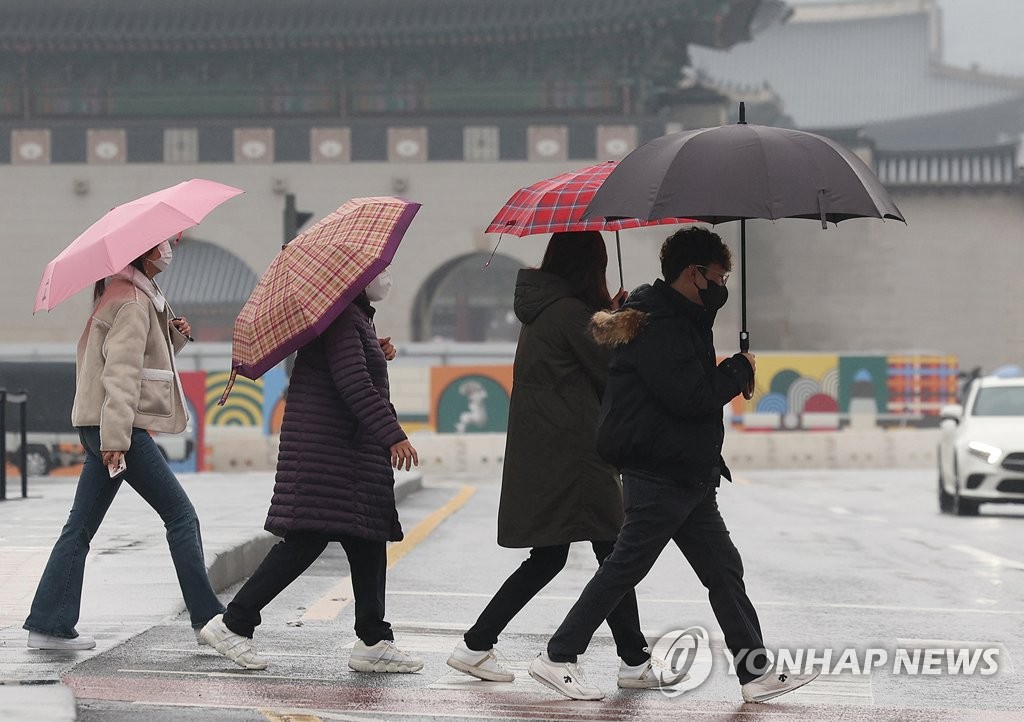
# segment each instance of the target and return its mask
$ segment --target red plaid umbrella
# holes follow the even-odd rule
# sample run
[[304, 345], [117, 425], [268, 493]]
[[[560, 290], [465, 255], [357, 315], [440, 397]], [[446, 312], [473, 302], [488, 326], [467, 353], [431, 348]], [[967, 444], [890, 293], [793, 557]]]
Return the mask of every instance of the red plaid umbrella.
[[620, 285], [622, 281], [621, 258], [618, 230], [647, 226], [693, 222], [683, 218], [670, 218], [651, 220], [623, 218], [615, 219], [593, 218], [583, 221], [580, 217], [598, 189], [617, 165], [616, 161], [607, 161], [581, 169], [561, 174], [517, 190], [499, 211], [484, 232], [510, 234], [520, 237], [535, 234], [569, 231], [615, 231], [620, 271]]
[[220, 403], [226, 400], [236, 373], [255, 379], [323, 332], [376, 275], [390, 264], [405, 232], [421, 204], [394, 197], [353, 198], [299, 235], [280, 251], [260, 280], [236, 319], [233, 330], [231, 378]]

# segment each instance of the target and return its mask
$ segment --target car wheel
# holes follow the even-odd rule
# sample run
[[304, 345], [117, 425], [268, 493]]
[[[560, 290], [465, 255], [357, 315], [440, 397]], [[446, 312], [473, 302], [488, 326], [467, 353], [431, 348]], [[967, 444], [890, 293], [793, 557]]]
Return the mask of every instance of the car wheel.
[[979, 503], [972, 500], [964, 499], [960, 493], [960, 482], [958, 468], [954, 462], [954, 486], [955, 492], [953, 496], [953, 503], [952, 510], [955, 515], [960, 516], [973, 516], [978, 515], [979, 507]]
[[[37, 446], [28, 446], [26, 450], [26, 471], [28, 476], [44, 476], [48, 474], [52, 467], [52, 462], [45, 448]], [[15, 454], [15, 466], [20, 462], [20, 454]]]
[[953, 509], [954, 500], [952, 495], [946, 491], [942, 471], [941, 458], [938, 467], [938, 496], [939, 508], [941, 513], [950, 513]]

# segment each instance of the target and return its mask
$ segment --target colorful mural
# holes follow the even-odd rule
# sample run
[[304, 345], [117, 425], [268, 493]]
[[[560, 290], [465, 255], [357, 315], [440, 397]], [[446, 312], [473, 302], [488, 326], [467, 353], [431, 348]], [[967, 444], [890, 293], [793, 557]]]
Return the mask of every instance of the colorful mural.
[[[739, 397], [726, 407], [726, 422], [735, 428], [750, 431], [814, 431], [899, 425], [913, 427], [937, 426], [940, 407], [956, 402], [958, 364], [955, 356], [935, 354], [781, 354], [764, 352], [757, 355], [758, 371], [753, 398], [747, 401]], [[441, 433], [505, 432], [512, 386], [512, 365], [489, 366], [442, 366], [430, 368], [430, 386], [413, 390], [414, 395], [422, 393], [429, 418], [419, 414], [399, 416], [406, 430], [428, 429]], [[256, 382], [239, 377], [225, 407], [216, 406], [229, 377], [229, 372], [207, 373], [205, 380], [206, 425], [211, 426], [259, 426], [266, 435], [280, 433], [287, 379], [283, 366], [276, 367]]]
[[887, 377], [888, 399], [887, 409], [890, 414], [934, 417], [944, 405], [956, 403], [958, 384], [958, 361], [955, 356], [941, 355], [896, 355], [890, 357]]
[[183, 371], [179, 373], [190, 419], [185, 432], [184, 456], [176, 459], [168, 453], [168, 463], [174, 472], [190, 473], [205, 470], [205, 430], [206, 424], [205, 413], [200, 413], [204, 408], [204, 397], [206, 389], [206, 371]]
[[762, 353], [757, 356], [757, 381], [753, 398], [749, 402], [739, 397], [728, 408], [731, 425], [748, 430], [834, 430], [848, 426], [865, 427], [894, 425], [913, 426], [937, 426], [939, 409], [956, 400], [958, 367], [956, 357], [930, 354], [888, 355], [779, 354]]
[[205, 402], [207, 426], [263, 426], [264, 407], [263, 378], [255, 381], [237, 375], [231, 392], [224, 406], [217, 405], [230, 379], [230, 372], [212, 372], [207, 374]]
[[431, 424], [438, 433], [464, 433], [505, 432], [507, 427], [512, 381], [512, 367], [508, 365], [498, 366], [457, 366], [435, 367], [431, 368]]

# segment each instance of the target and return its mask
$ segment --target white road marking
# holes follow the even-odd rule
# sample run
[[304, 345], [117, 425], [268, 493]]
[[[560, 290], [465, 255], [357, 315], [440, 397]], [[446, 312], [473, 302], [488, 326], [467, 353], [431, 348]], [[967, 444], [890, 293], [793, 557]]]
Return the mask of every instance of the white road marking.
[[[337, 683], [339, 678], [327, 678], [283, 675], [272, 675], [263, 673], [259, 670], [251, 670], [234, 672], [212, 671], [214, 672], [179, 670], [157, 669], [124, 668], [116, 670], [120, 673], [127, 673], [213, 677], [227, 677], [232, 678], [236, 677], [252, 679], [276, 679], [306, 682], [322, 682]], [[253, 672], [261, 672], [254, 676]]]
[[979, 561], [995, 569], [1006, 569], [1024, 570], [1024, 562], [1004, 557], [979, 549], [965, 545], [953, 544], [950, 548], [968, 555], [972, 556]]
[[[892, 605], [840, 603], [809, 603], [801, 601], [786, 602], [758, 601], [756, 607], [767, 607], [814, 609], [852, 609], [886, 611], [911, 612], [952, 613], [956, 614], [965, 613], [1007, 615], [1024, 615], [1024, 608], [1017, 610], [1002, 610], [942, 607], [919, 607]], [[438, 597], [490, 597], [494, 595], [466, 592], [438, 592], [434, 591], [388, 590], [387, 595]], [[639, 604], [681, 604], [708, 605], [707, 599], [658, 598], [638, 596]], [[539, 600], [563, 602], [576, 602], [579, 596], [537, 595], [534, 599]]]
[[851, 512], [847, 509], [843, 507], [833, 506], [827, 508], [828, 510], [835, 514], [840, 515], [849, 515]]

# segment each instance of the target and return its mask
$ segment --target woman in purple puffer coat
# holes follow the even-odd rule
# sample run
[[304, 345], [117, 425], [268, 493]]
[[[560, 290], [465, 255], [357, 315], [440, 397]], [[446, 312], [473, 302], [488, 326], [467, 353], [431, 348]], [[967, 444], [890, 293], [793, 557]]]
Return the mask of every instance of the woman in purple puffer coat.
[[268, 663], [257, 654], [251, 638], [261, 620], [260, 611], [318, 558], [332, 540], [340, 542], [348, 556], [354, 599], [356, 641], [348, 665], [359, 672], [416, 672], [424, 663], [394, 645], [391, 627], [385, 618], [386, 543], [404, 538], [396, 509], [393, 468], [409, 468], [419, 460], [399, 423], [389, 399], [387, 360], [395, 355], [388, 339], [378, 339], [372, 320], [375, 311], [370, 302], [382, 300], [390, 286], [390, 273], [385, 269], [338, 317], [324, 333], [299, 350], [291, 376], [284, 415], [275, 487], [265, 528], [284, 539], [274, 546], [222, 615], [214, 618], [203, 630], [202, 637], [218, 651], [247, 669], [265, 669]]

